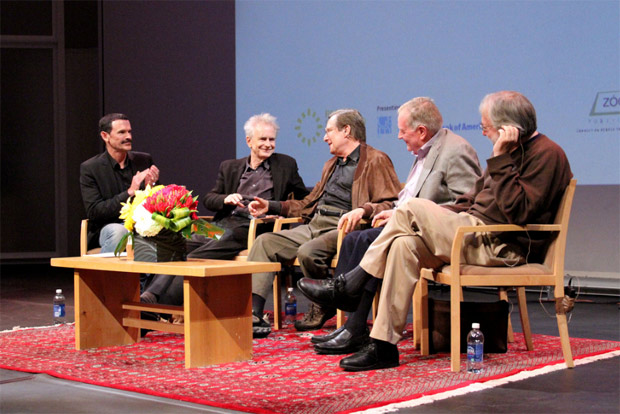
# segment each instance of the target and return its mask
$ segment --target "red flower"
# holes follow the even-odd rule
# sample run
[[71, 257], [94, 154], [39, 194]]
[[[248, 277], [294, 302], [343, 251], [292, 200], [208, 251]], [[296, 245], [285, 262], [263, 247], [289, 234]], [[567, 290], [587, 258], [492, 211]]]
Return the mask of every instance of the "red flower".
[[[198, 200], [194, 200], [190, 192], [183, 186], [173, 184], [165, 187], [145, 200], [144, 207], [151, 213], [156, 212], [168, 218], [172, 217], [171, 211], [175, 208], [181, 208], [186, 207], [191, 210], [197, 210], [198, 206]], [[197, 219], [197, 215], [192, 212], [192, 219]]]

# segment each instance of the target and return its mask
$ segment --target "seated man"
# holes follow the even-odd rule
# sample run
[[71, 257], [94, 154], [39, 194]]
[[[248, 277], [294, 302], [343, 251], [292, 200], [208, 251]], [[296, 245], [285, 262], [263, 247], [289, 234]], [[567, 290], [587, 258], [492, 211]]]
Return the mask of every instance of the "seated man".
[[[399, 138], [405, 142], [407, 149], [416, 157], [409, 173], [405, 187], [399, 194], [396, 208], [414, 196], [431, 200], [438, 204], [453, 204], [457, 197], [470, 190], [482, 172], [475, 150], [465, 139], [442, 127], [442, 116], [431, 98], [417, 97], [403, 104], [398, 111]], [[367, 319], [376, 291], [380, 285], [380, 279], [371, 278], [364, 289], [361, 297], [352, 297], [350, 303], [340, 305], [351, 305], [343, 310], [355, 311], [341, 328], [327, 335], [313, 337], [312, 342], [316, 344], [314, 349], [320, 354], [342, 354], [354, 352], [369, 341]], [[382, 211], [373, 218], [373, 226], [382, 223], [380, 227], [355, 231], [345, 237], [341, 246], [339, 259], [335, 274], [339, 276], [327, 282], [332, 284], [345, 273], [358, 266], [368, 248], [381, 232], [385, 224], [393, 214], [394, 209]], [[299, 282], [301, 291], [305, 292], [304, 278]]]
[[[312, 300], [321, 302], [327, 298], [339, 302], [344, 297], [358, 294], [371, 277], [383, 279], [378, 314], [370, 334], [371, 342], [355, 354], [340, 360], [340, 366], [347, 371], [361, 371], [399, 366], [399, 356], [396, 344], [402, 337], [413, 292], [422, 268], [440, 268], [449, 260], [453, 238], [458, 227], [494, 224], [547, 224], [552, 222], [563, 194], [572, 176], [569, 163], [563, 150], [546, 136], [537, 132], [535, 109], [527, 98], [518, 92], [501, 91], [485, 96], [480, 105], [482, 132], [493, 142], [493, 154], [487, 161], [487, 169], [471, 191], [458, 198], [455, 204], [440, 206], [428, 200], [413, 198], [398, 207], [385, 228], [369, 248], [359, 266], [344, 276], [339, 284], [328, 286], [313, 286]], [[506, 233], [478, 233], [467, 237], [464, 252], [464, 263], [486, 266], [515, 265], [542, 260], [550, 235], [542, 232], [534, 232], [525, 236]]]
[[[325, 163], [320, 181], [304, 200], [289, 200], [282, 202], [281, 215], [311, 217], [308, 224], [275, 233], [267, 233], [258, 237], [248, 256], [249, 261], [284, 262], [298, 258], [303, 274], [307, 277], [327, 278], [329, 274], [329, 262], [337, 250], [338, 225], [346, 219], [350, 229], [354, 228], [362, 218], [371, 219], [379, 212], [391, 208], [401, 186], [390, 158], [384, 153], [366, 145], [366, 132], [364, 119], [356, 109], [342, 109], [330, 114], [325, 130], [324, 141], [328, 144], [333, 157]], [[253, 275], [253, 297], [254, 331], [257, 336], [268, 334], [271, 326], [261, 318], [266, 299], [272, 290], [273, 273], [258, 273]], [[303, 320], [295, 322], [295, 327], [299, 330], [318, 329], [335, 314], [335, 308], [311, 305]], [[266, 212], [268, 205], [265, 200], [258, 198], [249, 205], [251, 214], [256, 215]]]
[[159, 170], [154, 164], [150, 154], [132, 151], [132, 128], [127, 116], [119, 113], [111, 113], [101, 118], [99, 122], [100, 135], [105, 143], [106, 151], [80, 164], [80, 184], [83, 201], [89, 223], [88, 230], [88, 249], [101, 246], [101, 253], [113, 252], [121, 238], [127, 233], [119, 216], [121, 208], [121, 202], [124, 202], [138, 190], [143, 189], [148, 185], [157, 183], [159, 176]]
[[[222, 162], [219, 169], [215, 187], [205, 196], [203, 201], [206, 208], [215, 212], [215, 223], [226, 231], [218, 241], [201, 235], [194, 235], [187, 242], [188, 257], [193, 258], [230, 260], [247, 248], [249, 226], [252, 216], [248, 213], [247, 203], [255, 197], [260, 197], [268, 201], [268, 214], [281, 214], [281, 201], [286, 200], [290, 195], [299, 200], [307, 195], [308, 191], [298, 172], [296, 160], [284, 154], [274, 153], [277, 134], [279, 127], [274, 116], [266, 113], [250, 117], [244, 126], [247, 144], [250, 149], [250, 156]], [[140, 298], [142, 302], [178, 305], [183, 304], [183, 278], [170, 275], [156, 275]], [[265, 227], [259, 226], [258, 233], [266, 231]]]

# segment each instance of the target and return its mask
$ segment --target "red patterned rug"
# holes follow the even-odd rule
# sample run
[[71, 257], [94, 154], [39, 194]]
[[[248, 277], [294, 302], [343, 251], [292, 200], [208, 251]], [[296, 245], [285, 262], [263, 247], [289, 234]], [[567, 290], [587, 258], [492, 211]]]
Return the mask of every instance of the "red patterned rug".
[[[485, 370], [483, 374], [454, 373], [450, 371], [448, 353], [423, 357], [413, 348], [410, 335], [399, 344], [401, 366], [393, 369], [355, 373], [344, 372], [337, 365], [342, 356], [321, 356], [314, 353], [309, 338], [312, 334], [286, 330], [273, 333], [267, 338], [254, 341], [254, 358], [250, 361], [217, 365], [206, 368], [184, 369], [183, 335], [150, 332], [139, 344], [78, 351], [74, 350], [74, 326], [66, 326], [9, 331], [0, 334], [0, 368], [29, 372], [44, 373], [60, 378], [235, 410], [258, 413], [321, 413], [350, 412], [418, 398], [464, 387], [477, 383], [489, 383], [497, 379], [563, 362], [559, 338], [534, 334], [534, 352], [527, 352], [521, 335], [517, 333], [515, 343], [509, 345], [509, 353], [485, 355]], [[572, 338], [571, 345], [575, 360], [620, 350], [619, 342]], [[334, 329], [332, 321], [326, 329]]]

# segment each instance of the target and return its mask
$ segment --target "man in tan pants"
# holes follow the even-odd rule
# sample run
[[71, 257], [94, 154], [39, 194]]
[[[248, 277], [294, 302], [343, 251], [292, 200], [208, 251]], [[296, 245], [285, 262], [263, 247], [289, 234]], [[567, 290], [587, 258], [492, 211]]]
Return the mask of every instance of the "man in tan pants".
[[[397, 208], [388, 224], [368, 250], [359, 267], [344, 275], [340, 282], [327, 286], [322, 280], [304, 284], [309, 288], [304, 293], [319, 304], [325, 301], [337, 302], [348, 296], [356, 296], [370, 277], [383, 279], [378, 315], [370, 335], [372, 342], [357, 353], [340, 361], [340, 366], [347, 371], [362, 371], [399, 366], [399, 356], [396, 344], [401, 338], [413, 292], [422, 268], [438, 268], [449, 261], [452, 242], [457, 227], [490, 224], [546, 224], [552, 222], [562, 195], [572, 176], [568, 161], [562, 149], [547, 137], [537, 132], [535, 110], [529, 100], [519, 92], [501, 91], [486, 96], [480, 106], [482, 132], [493, 142], [493, 154], [487, 161], [487, 169], [471, 191], [458, 198], [454, 205], [440, 206], [428, 200], [412, 199]], [[508, 233], [475, 233], [465, 239], [464, 263], [479, 265], [515, 264], [541, 261], [548, 241], [548, 235], [533, 233], [523, 239]]]

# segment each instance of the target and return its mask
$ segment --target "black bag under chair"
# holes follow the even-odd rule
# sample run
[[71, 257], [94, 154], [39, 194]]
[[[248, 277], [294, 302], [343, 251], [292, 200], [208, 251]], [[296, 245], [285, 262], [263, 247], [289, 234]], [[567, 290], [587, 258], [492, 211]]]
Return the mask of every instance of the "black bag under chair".
[[[484, 353], [507, 353], [507, 341], [508, 319], [510, 304], [506, 301], [502, 300], [495, 302], [461, 302], [460, 353], [466, 353], [467, 336], [471, 329], [472, 323], [479, 323], [484, 336]], [[428, 302], [430, 340], [429, 341], [430, 353], [450, 352], [450, 333], [451, 329], [450, 316], [450, 301], [434, 299], [429, 297]]]

